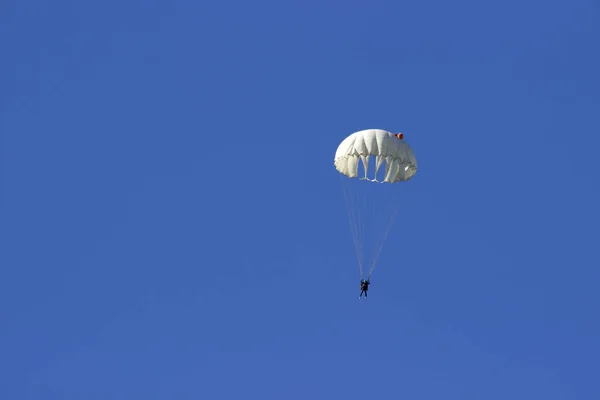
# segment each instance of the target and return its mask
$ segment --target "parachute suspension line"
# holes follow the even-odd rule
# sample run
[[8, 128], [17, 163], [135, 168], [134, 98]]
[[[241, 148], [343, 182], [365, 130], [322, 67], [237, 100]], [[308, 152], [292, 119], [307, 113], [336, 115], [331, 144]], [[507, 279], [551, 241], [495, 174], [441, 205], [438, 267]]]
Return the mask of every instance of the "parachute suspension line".
[[[360, 278], [364, 280], [367, 264], [369, 264], [368, 277], [370, 277], [375, 267], [383, 248], [400, 207], [400, 203], [394, 202], [388, 203], [386, 208], [383, 204], [370, 197], [377, 197], [375, 192], [366, 189], [373, 188], [369, 185], [390, 185], [375, 179], [369, 179], [369, 177], [359, 177], [352, 179], [348, 179], [340, 174], [340, 183], [341, 185], [349, 220], [349, 225], [355, 249], [356, 258], [358, 262]], [[366, 261], [365, 246], [367, 226], [374, 223], [377, 215], [381, 215], [381, 211], [387, 211], [382, 214], [390, 216], [382, 222], [386, 225], [385, 230], [378, 235], [380, 239], [368, 240], [372, 243], [373, 249], [368, 246], [370, 251], [368, 259]], [[374, 227], [369, 226], [370, 230]]]
[[350, 228], [355, 249], [358, 265], [359, 263], [359, 269], [362, 273], [362, 263], [360, 257], [359, 249], [359, 245], [358, 230], [356, 222], [356, 217], [355, 219], [353, 208], [351, 204], [353, 199], [350, 198], [350, 194], [345, 187], [343, 191], [345, 197], [348, 214]]
[[[373, 223], [375, 220], [376, 210], [378, 206], [375, 200], [372, 192], [365, 190], [364, 189], [363, 194], [364, 202], [360, 210], [364, 210], [363, 233], [363, 244], [364, 242], [364, 234], [367, 230], [366, 226], [368, 222], [370, 225], [368, 231], [372, 233]], [[365, 182], [358, 182], [364, 185], [372, 185]], [[361, 280], [365, 276], [361, 275]], [[371, 256], [373, 255], [369, 254]]]
[[[355, 190], [354, 200], [353, 215], [357, 231], [357, 249], [359, 256], [359, 268], [360, 276], [363, 277], [363, 271], [365, 263], [364, 256], [364, 218], [362, 218], [360, 210], [361, 210], [361, 205], [364, 200], [364, 196], [361, 196], [361, 192], [359, 190]], [[350, 182], [351, 185], [357, 182]]]
[[[367, 201], [366, 194], [357, 188], [356, 190], [357, 196], [357, 208], [356, 206], [358, 220], [359, 230], [359, 246], [361, 261], [361, 279], [364, 275], [363, 271], [365, 264], [364, 244], [365, 242], [365, 229], [367, 220], [367, 216], [364, 212]], [[356, 181], [352, 182], [358, 186], [362, 182]]]
[[[379, 248], [376, 253], [373, 259], [372, 264], [369, 270], [368, 276], [370, 277], [375, 267], [379, 257], [382, 251], [388, 235], [390, 231], [394, 221], [399, 211], [400, 207], [400, 202], [398, 202], [394, 208], [393, 212], [388, 222], [387, 228], [384, 232]], [[394, 206], [389, 206], [392, 207]]]
[[361, 278], [363, 277], [363, 272], [362, 241], [359, 228], [359, 219], [356, 213], [356, 207], [352, 207], [352, 203], [356, 204], [358, 201], [359, 194], [352, 195], [349, 188], [345, 186], [343, 175], [340, 175], [340, 183], [342, 187], [342, 191], [344, 195], [346, 207], [347, 209], [350, 229], [354, 245]]

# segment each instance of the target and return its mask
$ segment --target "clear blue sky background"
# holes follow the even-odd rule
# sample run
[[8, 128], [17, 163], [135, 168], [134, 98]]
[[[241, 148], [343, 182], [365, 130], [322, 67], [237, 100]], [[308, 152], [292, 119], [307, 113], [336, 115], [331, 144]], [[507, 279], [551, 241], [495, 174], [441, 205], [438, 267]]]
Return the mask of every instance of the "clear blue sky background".
[[[262, 399], [583, 400], [600, 398], [599, 246], [600, 198], [597, 157], [600, 107], [599, 4], [592, 1], [275, 1], [7, 1], [0, 4], [0, 83], [2, 150], [2, 243], [0, 275], [0, 398], [8, 400], [201, 399]], [[348, 134], [368, 127], [404, 132], [419, 160], [419, 173], [401, 188], [402, 209], [373, 276], [369, 300], [358, 301], [358, 274], [338, 175], [332, 164], [336, 147]]]

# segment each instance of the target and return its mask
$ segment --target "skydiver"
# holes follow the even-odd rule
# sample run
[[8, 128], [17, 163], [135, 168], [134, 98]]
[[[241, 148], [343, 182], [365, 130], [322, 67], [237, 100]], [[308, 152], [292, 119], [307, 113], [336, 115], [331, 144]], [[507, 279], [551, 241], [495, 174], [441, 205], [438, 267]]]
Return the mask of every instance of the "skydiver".
[[365, 294], [365, 298], [367, 298], [368, 287], [370, 283], [370, 279], [369, 278], [366, 280], [361, 279], [361, 291], [359, 297], [360, 298], [361, 298], [363, 293]]
[[397, 138], [402, 140], [404, 136], [403, 133], [400, 133], [393, 135], [397, 137]]

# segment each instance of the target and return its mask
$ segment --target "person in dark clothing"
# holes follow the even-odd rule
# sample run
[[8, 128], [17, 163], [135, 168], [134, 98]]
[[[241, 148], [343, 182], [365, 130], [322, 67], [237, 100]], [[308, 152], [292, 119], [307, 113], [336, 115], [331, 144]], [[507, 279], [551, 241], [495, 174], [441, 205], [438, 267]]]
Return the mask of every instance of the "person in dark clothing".
[[364, 293], [366, 299], [369, 285], [370, 283], [370, 279], [366, 279], [368, 280], [361, 280], [361, 292], [359, 296], [359, 298], [361, 298], [363, 293]]

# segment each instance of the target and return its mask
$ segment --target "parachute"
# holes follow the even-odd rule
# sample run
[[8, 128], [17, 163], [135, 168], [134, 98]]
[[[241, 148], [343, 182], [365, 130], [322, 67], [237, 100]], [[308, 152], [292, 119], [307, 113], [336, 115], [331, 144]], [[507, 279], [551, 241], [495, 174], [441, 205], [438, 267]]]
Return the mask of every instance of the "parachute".
[[[400, 207], [398, 199], [398, 183], [410, 180], [417, 171], [417, 162], [412, 149], [403, 139], [403, 134], [395, 134], [379, 129], [369, 129], [353, 133], [341, 142], [335, 154], [334, 165], [339, 173], [344, 196], [361, 279], [364, 277], [364, 270], [368, 267], [368, 277], [371, 276]], [[370, 255], [365, 252], [365, 247], [372, 248]]]

